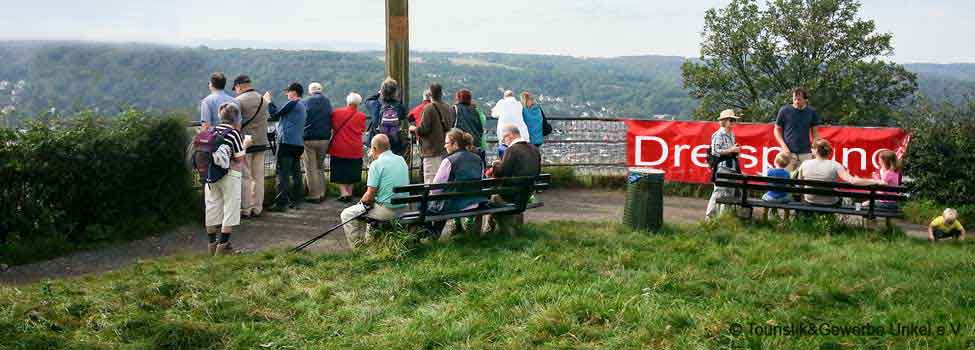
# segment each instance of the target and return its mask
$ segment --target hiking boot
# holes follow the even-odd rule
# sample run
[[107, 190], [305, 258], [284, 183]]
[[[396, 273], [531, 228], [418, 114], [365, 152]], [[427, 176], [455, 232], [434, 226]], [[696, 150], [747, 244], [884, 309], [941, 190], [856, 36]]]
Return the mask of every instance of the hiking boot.
[[305, 200], [304, 201], [308, 203], [319, 204], [325, 201], [325, 198], [323, 197], [317, 198], [307, 197], [303, 199]]
[[215, 253], [217, 249], [217, 243], [208, 243], [208, 252], [210, 256], [213, 256]]
[[288, 210], [288, 206], [276, 205], [271, 207], [266, 211], [273, 212], [285, 212]]
[[214, 256], [232, 255], [236, 253], [233, 249], [230, 242], [229, 242], [221, 244], [217, 244]]

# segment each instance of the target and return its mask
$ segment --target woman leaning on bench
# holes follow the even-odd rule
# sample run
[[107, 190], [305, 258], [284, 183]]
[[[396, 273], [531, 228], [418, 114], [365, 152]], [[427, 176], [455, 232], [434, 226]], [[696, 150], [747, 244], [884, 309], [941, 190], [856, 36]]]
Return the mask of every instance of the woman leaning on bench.
[[[797, 170], [796, 178], [807, 180], [817, 180], [822, 181], [835, 182], [839, 179], [850, 184], [861, 186], [875, 185], [887, 185], [883, 180], [865, 179], [853, 176], [839, 163], [831, 159], [832, 147], [830, 143], [822, 138], [813, 142], [812, 148], [813, 154], [813, 158], [802, 163]], [[841, 205], [839, 197], [808, 194], [804, 194], [803, 197], [804, 202], [814, 205], [832, 207], [837, 207]]]

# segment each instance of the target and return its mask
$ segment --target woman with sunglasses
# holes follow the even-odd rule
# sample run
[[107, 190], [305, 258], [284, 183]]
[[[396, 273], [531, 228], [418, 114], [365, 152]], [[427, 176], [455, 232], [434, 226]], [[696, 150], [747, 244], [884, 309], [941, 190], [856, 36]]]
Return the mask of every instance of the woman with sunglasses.
[[[732, 131], [734, 125], [740, 117], [736, 116], [734, 111], [729, 109], [722, 111], [718, 119], [721, 128], [712, 135], [710, 144], [711, 156], [719, 159], [718, 163], [714, 170], [717, 173], [733, 173], [740, 172], [737, 157], [740, 152], [740, 146], [735, 142], [735, 137]], [[706, 218], [713, 218], [718, 210], [716, 201], [720, 198], [724, 198], [733, 195], [733, 189], [715, 186], [707, 207], [706, 214]]]

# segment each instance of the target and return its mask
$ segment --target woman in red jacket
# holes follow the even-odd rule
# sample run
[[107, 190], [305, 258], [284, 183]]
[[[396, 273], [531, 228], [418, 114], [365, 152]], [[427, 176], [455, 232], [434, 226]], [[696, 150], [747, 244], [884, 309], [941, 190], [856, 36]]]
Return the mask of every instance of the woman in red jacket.
[[334, 110], [331, 116], [333, 134], [328, 152], [331, 156], [331, 173], [330, 180], [339, 185], [341, 192], [339, 201], [348, 203], [352, 202], [353, 188], [355, 184], [361, 182], [361, 176], [363, 161], [362, 136], [365, 131], [366, 116], [357, 110], [363, 99], [359, 94], [352, 92], [347, 97], [347, 107]]

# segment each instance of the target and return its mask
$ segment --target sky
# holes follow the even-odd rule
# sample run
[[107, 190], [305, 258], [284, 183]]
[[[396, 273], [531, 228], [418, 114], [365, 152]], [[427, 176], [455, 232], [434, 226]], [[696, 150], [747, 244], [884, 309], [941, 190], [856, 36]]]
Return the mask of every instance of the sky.
[[[0, 40], [20, 39], [83, 40], [119, 42], [144, 42], [196, 46], [270, 46], [293, 49], [297, 48], [382, 49], [384, 41], [384, 0], [294, 0], [284, 1], [166, 0], [154, 1], [132, 0], [50, 0], [42, 1], [0, 0]], [[724, 6], [728, 0], [425, 0], [411, 0], [410, 5], [410, 39], [413, 50], [439, 51], [532, 53], [598, 57], [652, 54], [697, 57], [704, 14], [707, 9]], [[891, 59], [897, 62], [975, 63], [975, 45], [971, 45], [975, 32], [975, 0], [896, 1], [884, 0], [862, 0], [861, 16], [875, 21], [879, 31], [893, 33], [895, 53]]]

